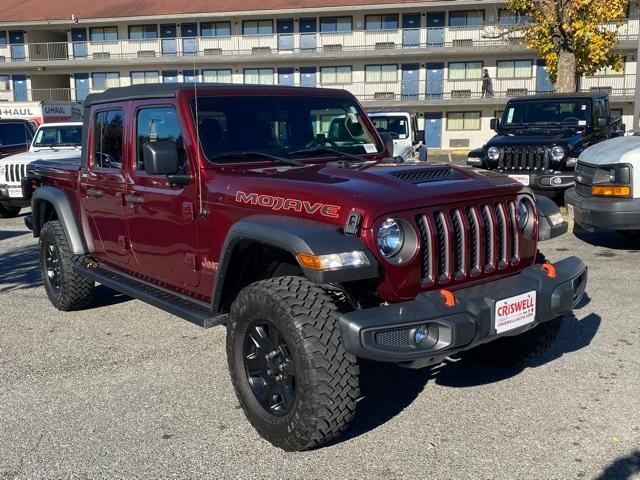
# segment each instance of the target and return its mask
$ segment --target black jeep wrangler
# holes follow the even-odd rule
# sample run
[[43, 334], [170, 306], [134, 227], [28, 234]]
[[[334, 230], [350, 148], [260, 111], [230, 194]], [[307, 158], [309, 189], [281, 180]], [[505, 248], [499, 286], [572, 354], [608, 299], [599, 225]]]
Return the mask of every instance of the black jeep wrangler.
[[492, 119], [490, 127], [498, 133], [480, 149], [470, 151], [467, 164], [501, 172], [536, 190], [562, 195], [565, 189], [573, 185], [574, 170], [579, 154], [590, 145], [624, 134], [624, 126], [619, 118], [611, 117], [608, 95], [603, 92], [591, 93], [553, 94], [514, 98], [508, 101], [501, 119]]

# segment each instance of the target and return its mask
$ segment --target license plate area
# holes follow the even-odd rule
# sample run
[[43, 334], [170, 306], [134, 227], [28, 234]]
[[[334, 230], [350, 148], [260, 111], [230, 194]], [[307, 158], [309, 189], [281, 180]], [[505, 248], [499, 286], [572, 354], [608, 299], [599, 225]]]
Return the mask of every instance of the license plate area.
[[22, 198], [22, 189], [19, 187], [11, 187], [13, 188], [8, 188], [8, 196], [11, 198]]
[[496, 334], [504, 333], [516, 329], [534, 322], [536, 317], [536, 290], [495, 301], [494, 320], [494, 330]]
[[507, 176], [517, 181], [523, 185], [528, 186], [530, 185], [530, 176], [528, 175], [515, 175], [511, 174]]

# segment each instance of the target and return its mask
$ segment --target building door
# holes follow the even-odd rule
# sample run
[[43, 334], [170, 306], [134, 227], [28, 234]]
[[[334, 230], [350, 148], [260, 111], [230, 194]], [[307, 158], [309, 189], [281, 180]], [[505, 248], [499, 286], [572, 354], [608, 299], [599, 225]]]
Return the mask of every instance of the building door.
[[421, 17], [419, 13], [410, 13], [402, 15], [403, 41], [403, 47], [417, 47], [420, 43], [420, 19]]
[[74, 59], [87, 57], [87, 30], [84, 28], [75, 28], [71, 30], [71, 37], [73, 53], [73, 57]]
[[549, 93], [554, 91], [553, 85], [545, 68], [545, 64], [544, 60], [538, 60], [536, 64], [536, 93], [538, 94]]
[[304, 87], [308, 87], [315, 88], [317, 83], [317, 72], [316, 67], [300, 67], [300, 86]]
[[14, 101], [28, 101], [27, 75], [13, 75], [12, 78], [13, 87], [14, 95]]
[[182, 51], [183, 55], [194, 55], [198, 52], [197, 39], [197, 23], [187, 23], [181, 24], [180, 31], [182, 42]]
[[25, 58], [24, 31], [9, 31], [9, 40], [11, 53], [11, 57], [12, 61], [23, 61]]
[[316, 18], [302, 18], [299, 20], [300, 42], [300, 47], [301, 51], [315, 51], [317, 45], [316, 41], [317, 23]]
[[401, 96], [402, 100], [418, 100], [419, 96], [419, 72], [420, 64], [402, 64], [402, 94]]
[[438, 13], [428, 13], [426, 18], [427, 30], [427, 46], [444, 46], [444, 40], [445, 12], [440, 12]]
[[444, 84], [444, 63], [432, 63], [425, 65], [426, 73], [426, 100], [439, 100], [443, 98]]
[[276, 22], [276, 32], [278, 35], [278, 50], [281, 52], [292, 52], [294, 47], [294, 40], [293, 35], [294, 23], [293, 19], [278, 19]]
[[177, 83], [178, 81], [178, 71], [176, 70], [172, 70], [170, 71], [163, 71], [162, 74], [162, 79], [163, 83]]
[[427, 147], [437, 149], [441, 148], [442, 136], [442, 112], [425, 112], [424, 116], [425, 122], [425, 142]]
[[294, 68], [278, 68], [277, 72], [278, 76], [278, 85], [294, 86]]
[[184, 70], [183, 73], [183, 82], [186, 83], [197, 83], [199, 80], [199, 74], [198, 70]]
[[89, 73], [74, 73], [74, 79], [76, 95], [76, 101], [84, 101], [90, 91], [89, 80]]
[[176, 36], [177, 38], [177, 29], [175, 24], [164, 24], [160, 26], [160, 30], [162, 53], [163, 56], [175, 56], [177, 53]]

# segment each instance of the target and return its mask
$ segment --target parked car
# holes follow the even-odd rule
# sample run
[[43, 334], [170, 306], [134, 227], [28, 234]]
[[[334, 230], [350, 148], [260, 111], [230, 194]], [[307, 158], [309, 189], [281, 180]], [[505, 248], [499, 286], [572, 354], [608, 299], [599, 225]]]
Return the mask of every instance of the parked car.
[[605, 141], [588, 148], [580, 155], [575, 174], [575, 187], [568, 190], [565, 195], [565, 199], [569, 214], [580, 226], [588, 230], [603, 229], [615, 230], [627, 234], [640, 232], [640, 136], [626, 136]]
[[37, 126], [32, 121], [21, 119], [0, 119], [0, 159], [21, 152], [27, 151], [31, 142]]
[[553, 94], [514, 98], [508, 101], [501, 119], [492, 119], [490, 127], [498, 133], [480, 149], [471, 151], [468, 155], [468, 164], [474, 166], [504, 173], [523, 184], [531, 187], [535, 190], [562, 193], [573, 184], [574, 170], [578, 157], [583, 150], [593, 144], [624, 134], [624, 127], [620, 119], [611, 117], [608, 95], [602, 92], [592, 93]]
[[394, 146], [392, 156], [397, 159], [403, 161], [413, 159], [421, 146], [424, 133], [418, 130], [417, 118], [415, 114], [404, 111], [373, 111], [368, 113], [369, 116], [376, 128], [382, 134], [389, 134], [393, 140]]
[[[227, 359], [233, 386], [247, 418], [265, 439], [286, 450], [303, 450], [325, 443], [345, 429], [354, 415], [359, 396], [359, 361], [363, 359], [418, 368], [438, 363], [452, 354], [471, 349], [479, 357], [502, 364], [521, 364], [546, 349], [559, 333], [562, 316], [579, 302], [587, 282], [587, 266], [574, 256], [551, 265], [537, 252], [538, 241], [567, 231], [559, 210], [550, 200], [537, 205], [531, 191], [508, 177], [446, 165], [395, 165], [379, 164], [390, 153], [355, 97], [346, 91], [288, 87], [161, 84], [116, 88], [88, 96], [85, 103], [86, 144], [80, 162], [32, 162], [24, 190], [32, 199], [32, 215], [25, 220], [39, 239], [40, 264], [45, 290], [52, 304], [62, 312], [89, 307], [96, 281], [204, 327], [224, 324], [227, 329]], [[335, 147], [326, 142], [333, 117], [350, 121]]]
[[26, 176], [27, 165], [36, 160], [52, 160], [70, 158], [80, 159], [82, 127], [82, 122], [68, 122], [66, 123], [53, 123], [41, 125], [34, 134], [27, 152], [16, 154], [0, 159], [0, 217], [5, 218], [15, 217], [20, 213], [21, 209], [30, 205], [30, 201], [24, 198], [21, 185], [22, 178]]

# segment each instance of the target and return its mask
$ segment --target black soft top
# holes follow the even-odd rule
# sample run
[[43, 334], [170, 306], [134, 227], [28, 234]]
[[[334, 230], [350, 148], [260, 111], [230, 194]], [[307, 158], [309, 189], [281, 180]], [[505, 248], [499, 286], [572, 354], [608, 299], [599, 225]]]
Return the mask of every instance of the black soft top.
[[608, 93], [604, 92], [576, 92], [574, 93], [560, 93], [540, 94], [536, 95], [515, 97], [509, 100], [509, 103], [514, 102], [523, 102], [528, 101], [533, 102], [543, 100], [553, 100], [557, 101], [573, 99], [595, 99], [608, 97]]
[[351, 95], [342, 90], [272, 85], [250, 85], [203, 83], [166, 83], [162, 84], [144, 84], [122, 87], [110, 88], [100, 93], [89, 94], [84, 101], [84, 108], [89, 107], [94, 104], [98, 104], [136, 99], [161, 98], [167, 98], [176, 97], [180, 90], [205, 90], [208, 94], [216, 90], [237, 90], [239, 95], [243, 91], [264, 91], [265, 95], [276, 93], [294, 95], [309, 95], [321, 91], [325, 93], [329, 92], [335, 96]]

